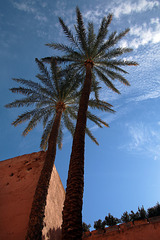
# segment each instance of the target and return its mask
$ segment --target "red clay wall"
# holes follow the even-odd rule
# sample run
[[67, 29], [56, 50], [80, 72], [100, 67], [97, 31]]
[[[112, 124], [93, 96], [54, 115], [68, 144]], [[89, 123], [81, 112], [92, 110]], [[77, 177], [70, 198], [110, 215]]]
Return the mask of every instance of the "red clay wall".
[[160, 217], [156, 217], [148, 220], [143, 220], [135, 221], [134, 223], [130, 222], [126, 224], [122, 224], [111, 227], [106, 228], [103, 232], [103, 230], [99, 231], [97, 230], [90, 232], [85, 233], [83, 237], [83, 240], [160, 240]]
[[[38, 152], [36, 153], [28, 154], [10, 159], [0, 162], [0, 240], [21, 240], [25, 239], [26, 232], [33, 198], [35, 190], [44, 161], [45, 152]], [[65, 192], [58, 174], [55, 167], [54, 167], [51, 178], [49, 190], [48, 191], [47, 202], [45, 210], [45, 214], [43, 234], [45, 240], [50, 239], [50, 236], [54, 237], [53, 239], [60, 239], [61, 232], [60, 229], [62, 221], [62, 212], [63, 204], [65, 196]]]
[[[44, 161], [45, 153], [43, 152], [28, 154], [0, 162], [0, 240], [21, 240], [25, 239], [28, 221], [34, 193], [35, 189]], [[106, 228], [104, 232], [95, 231], [89, 232], [84, 235], [83, 240], [155, 240], [160, 240], [160, 217], [149, 219], [149, 223], [147, 220], [135, 221], [134, 224], [131, 222], [127, 224], [121, 224], [117, 226]], [[62, 221], [62, 209], [65, 196], [65, 192], [58, 174], [54, 167], [52, 174], [47, 199], [47, 204], [45, 210], [45, 215], [43, 233], [43, 239], [48, 240], [56, 239], [57, 240], [61, 238], [61, 233], [60, 229]]]

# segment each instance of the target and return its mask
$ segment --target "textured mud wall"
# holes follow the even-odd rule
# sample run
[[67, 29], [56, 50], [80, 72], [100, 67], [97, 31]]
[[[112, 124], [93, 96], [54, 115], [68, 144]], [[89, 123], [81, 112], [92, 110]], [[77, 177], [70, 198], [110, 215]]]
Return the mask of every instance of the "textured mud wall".
[[[17, 157], [0, 162], [0, 240], [24, 240], [27, 228], [31, 206], [35, 190], [44, 161], [45, 153], [43, 152], [38, 152]], [[56, 233], [56, 239], [60, 239], [60, 228], [62, 221], [62, 211], [65, 194], [65, 192], [58, 174], [54, 167], [51, 178], [49, 190], [47, 198], [47, 203], [45, 211], [44, 227], [43, 231], [44, 239], [49, 239], [51, 235], [53, 240], [55, 235]]]
[[134, 223], [130, 222], [126, 224], [119, 224], [121, 225], [106, 228], [103, 232], [102, 230], [100, 231], [96, 230], [94, 231], [85, 233], [83, 237], [83, 240], [159, 240], [160, 238], [160, 217], [156, 217], [148, 220], [149, 221], [145, 220], [135, 221]]
[[55, 167], [54, 167], [51, 178], [49, 190], [47, 198], [47, 204], [45, 209], [45, 213], [43, 233], [43, 239], [48, 240], [61, 240], [61, 231], [62, 217], [62, 213], [63, 205], [65, 197], [65, 192], [59, 176], [57, 172]]

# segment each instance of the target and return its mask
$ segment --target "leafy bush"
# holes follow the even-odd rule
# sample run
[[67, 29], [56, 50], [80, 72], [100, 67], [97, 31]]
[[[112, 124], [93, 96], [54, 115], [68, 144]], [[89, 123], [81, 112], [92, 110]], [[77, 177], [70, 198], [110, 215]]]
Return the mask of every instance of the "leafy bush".
[[143, 204], [141, 208], [141, 210], [138, 206], [139, 218], [140, 219], [146, 219], [147, 217], [147, 212], [145, 210]]
[[90, 231], [90, 229], [91, 225], [89, 224], [87, 225], [84, 221], [82, 224], [83, 233], [84, 232]]
[[94, 227], [96, 230], [100, 229], [104, 229], [106, 224], [104, 220], [103, 223], [101, 219], [99, 219], [99, 220], [94, 222]]
[[130, 214], [129, 213], [130, 218], [130, 222], [131, 221], [139, 220], [139, 214], [138, 210], [135, 214], [132, 210]]
[[157, 203], [154, 207], [150, 208], [149, 207], [147, 211], [148, 213], [148, 218], [155, 217], [156, 216], [160, 216], [160, 205], [158, 201]]
[[130, 221], [130, 216], [127, 211], [126, 212], [125, 211], [121, 217], [121, 221], [124, 223], [130, 222], [131, 220]]
[[114, 218], [109, 212], [108, 216], [105, 217], [105, 221], [107, 226], [113, 226], [117, 224], [118, 223], [120, 223], [120, 220], [118, 218]]

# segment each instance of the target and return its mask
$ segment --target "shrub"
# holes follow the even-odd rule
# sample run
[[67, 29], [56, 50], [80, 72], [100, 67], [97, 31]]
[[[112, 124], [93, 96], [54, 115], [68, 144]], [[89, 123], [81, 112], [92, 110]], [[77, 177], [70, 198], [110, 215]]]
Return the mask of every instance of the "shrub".
[[149, 207], [147, 211], [148, 215], [148, 219], [149, 218], [157, 216], [160, 216], [160, 205], [158, 201], [157, 203], [154, 207], [150, 208]]
[[90, 229], [91, 225], [89, 224], [87, 225], [84, 221], [82, 224], [83, 233], [84, 232], [90, 231]]
[[139, 220], [139, 214], [138, 210], [135, 214], [132, 210], [130, 214], [129, 214], [131, 222], [132, 221]]
[[94, 227], [96, 230], [100, 229], [104, 229], [106, 224], [104, 220], [103, 223], [101, 219], [99, 219], [99, 220], [94, 222]]
[[144, 208], [142, 204], [141, 210], [138, 206], [139, 218], [140, 219], [146, 219], [147, 217], [147, 213]]
[[118, 218], [114, 218], [109, 212], [108, 216], [105, 217], [105, 221], [107, 226], [113, 226], [117, 224], [118, 223], [120, 223], [120, 220]]
[[130, 222], [131, 220], [130, 221], [130, 216], [127, 211], [126, 212], [125, 211], [121, 217], [121, 221], [124, 223]]

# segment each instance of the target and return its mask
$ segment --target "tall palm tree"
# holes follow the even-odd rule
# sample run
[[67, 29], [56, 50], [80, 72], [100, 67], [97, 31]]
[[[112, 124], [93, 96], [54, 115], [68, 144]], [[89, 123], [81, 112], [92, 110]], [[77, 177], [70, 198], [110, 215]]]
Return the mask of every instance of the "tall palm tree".
[[[23, 132], [24, 136], [36, 126], [38, 122], [42, 121], [45, 128], [42, 137], [41, 143], [40, 145], [42, 149], [47, 149], [44, 165], [38, 182], [33, 201], [26, 238], [28, 240], [38, 240], [42, 238], [43, 220], [49, 184], [50, 179], [56, 155], [56, 145], [62, 146], [62, 131], [63, 125], [70, 131], [73, 136], [75, 128], [73, 121], [77, 118], [77, 113], [80, 94], [78, 87], [83, 78], [79, 75], [72, 72], [74, 71], [62, 70], [57, 66], [53, 58], [51, 64], [51, 72], [49, 72], [42, 62], [36, 59], [40, 72], [36, 77], [41, 81], [38, 83], [30, 80], [20, 79], [12, 79], [22, 85], [24, 87], [13, 88], [10, 90], [14, 93], [20, 93], [26, 96], [25, 98], [19, 99], [5, 106], [11, 108], [13, 107], [34, 106], [34, 109], [26, 112], [19, 116], [12, 124], [15, 126], [27, 120], [30, 120]], [[114, 112], [111, 108], [112, 106], [106, 102], [102, 101], [98, 101], [91, 99], [89, 104], [91, 108], [97, 108], [105, 111]], [[108, 124], [89, 111], [87, 113], [87, 117], [100, 127], [103, 125], [108, 126]], [[91, 139], [97, 144], [99, 144], [88, 128], [86, 128], [86, 132]]]
[[[108, 27], [112, 19], [112, 15], [110, 14], [102, 19], [100, 27], [97, 34], [95, 35], [93, 23], [89, 21], [87, 31], [84, 25], [82, 15], [78, 7], [76, 8], [77, 24], [75, 27], [76, 36], [75, 36], [60, 17], [59, 20], [61, 26], [67, 38], [68, 38], [72, 46], [68, 46], [64, 44], [55, 43], [47, 44], [50, 47], [66, 53], [60, 57], [56, 57], [57, 61], [61, 62], [65, 62], [78, 71], [85, 72], [85, 78], [81, 95], [78, 115], [76, 127], [74, 135], [68, 177], [66, 193], [66, 197], [64, 205], [63, 214], [62, 235], [63, 239], [71, 240], [73, 239], [78, 240], [82, 238], [82, 211], [84, 176], [84, 144], [88, 103], [92, 85], [94, 86], [96, 82], [101, 80], [104, 84], [115, 92], [120, 93], [118, 89], [114, 85], [111, 81], [116, 79], [124, 84], [129, 86], [129, 83], [123, 75], [122, 77], [122, 73], [126, 74], [127, 72], [121, 66], [135, 66], [138, 64], [133, 61], [127, 61], [120, 58], [122, 54], [132, 51], [132, 49], [128, 48], [114, 47], [120, 39], [126, 35], [129, 31], [129, 28], [118, 34], [116, 31], [110, 34], [106, 40], [106, 38], [108, 31]], [[98, 92], [95, 88], [95, 95], [98, 100]], [[50, 61], [50, 57], [42, 59], [45, 61]], [[100, 79], [96, 80], [96, 75]]]

